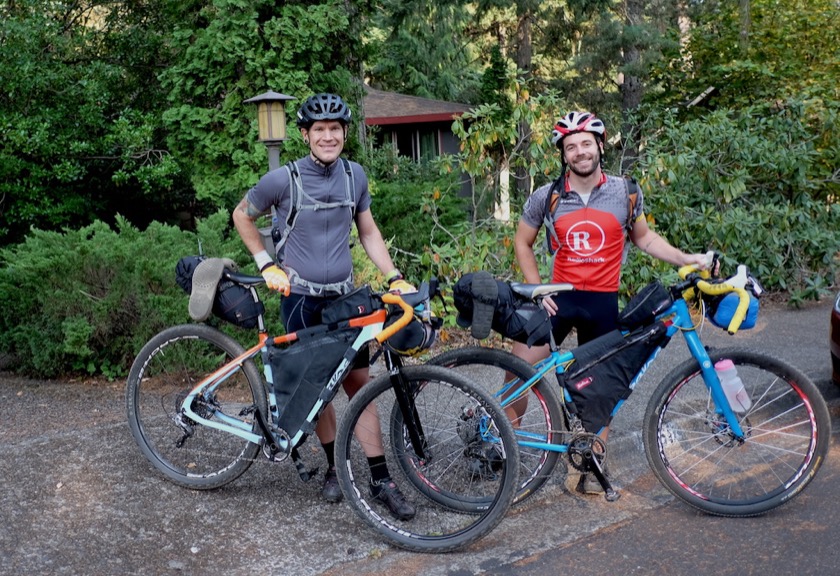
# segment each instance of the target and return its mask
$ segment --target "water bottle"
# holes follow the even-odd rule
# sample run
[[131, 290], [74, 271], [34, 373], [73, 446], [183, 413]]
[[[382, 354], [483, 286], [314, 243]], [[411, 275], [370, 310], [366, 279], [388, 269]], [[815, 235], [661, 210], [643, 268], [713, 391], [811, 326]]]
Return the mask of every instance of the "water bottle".
[[728, 359], [724, 359], [717, 362], [714, 367], [731, 408], [737, 413], [745, 413], [751, 406], [751, 400], [740, 378], [732, 361]]

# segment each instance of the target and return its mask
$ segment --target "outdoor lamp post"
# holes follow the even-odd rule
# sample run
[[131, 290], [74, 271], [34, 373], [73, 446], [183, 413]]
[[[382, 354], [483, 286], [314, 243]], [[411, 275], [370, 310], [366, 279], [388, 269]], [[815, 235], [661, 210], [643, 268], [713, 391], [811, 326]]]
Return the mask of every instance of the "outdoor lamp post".
[[280, 145], [286, 138], [286, 117], [285, 106], [288, 101], [296, 99], [294, 97], [272, 91], [269, 91], [244, 101], [246, 103], [253, 103], [257, 105], [259, 141], [264, 143], [268, 150], [269, 170], [279, 169], [279, 159]]
[[[269, 169], [274, 170], [280, 167], [279, 157], [281, 144], [286, 138], [286, 119], [285, 106], [288, 101], [296, 99], [294, 97], [268, 90], [270, 91], [243, 101], [247, 103], [253, 103], [257, 105], [259, 141], [264, 143], [268, 152]], [[270, 254], [274, 254], [274, 244], [272, 233], [276, 218], [275, 210], [272, 206], [272, 226], [260, 228], [260, 232], [266, 249]]]

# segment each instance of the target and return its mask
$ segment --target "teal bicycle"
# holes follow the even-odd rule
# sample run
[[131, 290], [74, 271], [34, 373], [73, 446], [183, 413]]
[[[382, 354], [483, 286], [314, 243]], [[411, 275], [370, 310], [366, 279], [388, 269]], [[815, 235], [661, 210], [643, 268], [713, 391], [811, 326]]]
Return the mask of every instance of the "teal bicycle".
[[[592, 426], [585, 427], [571, 383], [585, 381], [569, 377], [588, 368], [580, 363], [610, 364], [617, 350], [640, 342], [648, 346], [644, 361], [625, 380], [626, 392], [619, 396], [606, 421], [615, 414], [664, 346], [677, 334], [682, 334], [691, 356], [663, 378], [651, 396], [643, 420], [644, 451], [655, 476], [675, 496], [691, 506], [716, 516], [743, 517], [758, 515], [780, 506], [801, 492], [815, 476], [827, 454], [831, 432], [829, 412], [820, 392], [808, 377], [790, 364], [755, 350], [740, 348], [706, 348], [691, 316], [690, 303], [717, 298], [732, 292], [738, 294], [738, 307], [727, 330], [734, 334], [744, 319], [751, 300], [750, 292], [760, 292], [760, 284], [742, 269], [739, 275], [723, 281], [710, 279], [708, 273], [687, 266], [679, 271], [680, 281], [667, 288], [659, 285], [668, 300], [636, 328], [600, 338], [567, 353], [559, 350], [552, 339], [550, 357], [533, 366], [503, 350], [480, 347], [459, 348], [437, 356], [429, 362], [453, 368], [468, 367], [473, 378], [492, 388], [516, 427], [520, 448], [520, 482], [515, 502], [521, 502], [533, 494], [548, 480], [557, 462], [563, 457], [572, 468], [596, 475], [610, 501], [619, 497], [602, 470], [608, 448]], [[731, 360], [744, 387], [740, 394], [747, 396], [742, 404], [728, 401], [714, 364]], [[572, 288], [565, 284], [529, 285], [512, 283], [515, 292], [538, 303], [541, 299]], [[553, 372], [559, 382], [548, 382]]]

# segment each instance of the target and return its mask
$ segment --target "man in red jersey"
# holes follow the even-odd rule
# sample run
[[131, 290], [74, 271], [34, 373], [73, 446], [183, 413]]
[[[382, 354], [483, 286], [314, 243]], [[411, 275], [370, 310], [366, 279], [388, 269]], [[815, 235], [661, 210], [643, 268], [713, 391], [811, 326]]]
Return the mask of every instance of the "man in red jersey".
[[[674, 247], [647, 226], [641, 190], [637, 190], [635, 202], [630, 201], [630, 188], [623, 177], [605, 175], [602, 161], [606, 132], [604, 123], [590, 112], [571, 112], [558, 121], [552, 133], [552, 141], [562, 153], [561, 177], [554, 185], [548, 184], [536, 190], [527, 201], [515, 235], [514, 243], [517, 260], [526, 283], [542, 283], [533, 246], [545, 218], [552, 187], [561, 192], [549, 210], [548, 221], [552, 224], [551, 243], [555, 252], [550, 282], [572, 284], [575, 290], [544, 300], [544, 306], [551, 317], [555, 341], [559, 346], [574, 327], [577, 331], [578, 345], [583, 344], [617, 328], [619, 282], [627, 237], [644, 252], [663, 261], [679, 266], [693, 264], [705, 269], [706, 254], [687, 254]], [[513, 353], [533, 364], [549, 355], [548, 345], [528, 348], [525, 344], [513, 343]], [[592, 473], [582, 475], [577, 490], [584, 493], [602, 493], [603, 489]], [[605, 441], [609, 432], [606, 426], [600, 434]]]

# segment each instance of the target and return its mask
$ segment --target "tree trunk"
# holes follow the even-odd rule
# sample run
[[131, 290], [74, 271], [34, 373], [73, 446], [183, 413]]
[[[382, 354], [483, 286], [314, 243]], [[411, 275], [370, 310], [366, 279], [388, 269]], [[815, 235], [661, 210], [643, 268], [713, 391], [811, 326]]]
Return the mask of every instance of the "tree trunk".
[[501, 159], [500, 163], [499, 182], [499, 195], [498, 200], [495, 204], [494, 209], [494, 216], [497, 221], [510, 222], [510, 170], [508, 158], [505, 154]]
[[[517, 30], [517, 51], [516, 58], [517, 66], [522, 75], [523, 85], [528, 86], [532, 73], [532, 13], [526, 7], [519, 15]], [[516, 191], [522, 197], [527, 198], [531, 190], [531, 180], [526, 166], [518, 166], [515, 171]], [[530, 137], [530, 125], [523, 120], [518, 127], [518, 132], [521, 149], [523, 153], [529, 149]]]
[[740, 27], [739, 46], [741, 58], [746, 59], [748, 56], [750, 41], [751, 23], [750, 0], [739, 0]]
[[[643, 94], [643, 86], [642, 79], [635, 74], [634, 70], [638, 70], [641, 63], [641, 49], [637, 43], [624, 45], [624, 60], [625, 70], [624, 79], [621, 85], [622, 107], [622, 115], [621, 138], [623, 142], [620, 170], [622, 174], [628, 173], [637, 159], [639, 147], [639, 126], [631, 121], [631, 115], [638, 110]], [[625, 26], [637, 26], [643, 24], [644, 6], [644, 0], [625, 0]]]

